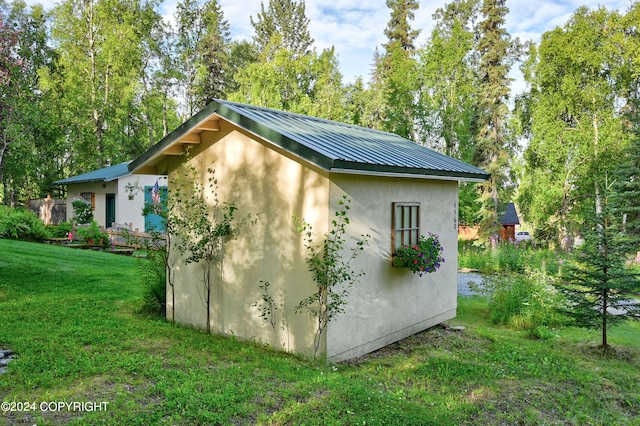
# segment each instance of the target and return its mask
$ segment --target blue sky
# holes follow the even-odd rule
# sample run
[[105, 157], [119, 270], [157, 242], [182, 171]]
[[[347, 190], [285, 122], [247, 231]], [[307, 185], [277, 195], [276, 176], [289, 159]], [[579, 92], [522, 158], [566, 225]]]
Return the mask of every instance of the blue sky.
[[[352, 82], [358, 76], [363, 76], [366, 82], [369, 78], [376, 46], [380, 47], [385, 40], [384, 31], [390, 14], [385, 0], [305, 0], [307, 16], [310, 20], [310, 32], [315, 41], [315, 45], [318, 50], [335, 46], [344, 83]], [[541, 34], [565, 23], [577, 8], [583, 5], [593, 9], [601, 5], [611, 10], [626, 11], [631, 4], [631, 0], [565, 0], [561, 1], [541, 0], [506, 0], [510, 11], [506, 23], [506, 27], [510, 34], [523, 40], [539, 41]], [[253, 34], [250, 17], [256, 17], [261, 9], [261, 1], [268, 5], [268, 0], [219, 0], [225, 17], [230, 25], [232, 38], [250, 39]], [[435, 11], [447, 4], [448, 0], [423, 0], [412, 24], [413, 28], [422, 30], [417, 45], [422, 46], [432, 30], [433, 24], [432, 16]], [[172, 18], [177, 0], [164, 0], [161, 10], [167, 19]], [[517, 94], [525, 88], [517, 70], [511, 74], [516, 80], [512, 87]], [[43, 3], [48, 10], [55, 4], [56, 0], [25, 0], [29, 3]]]

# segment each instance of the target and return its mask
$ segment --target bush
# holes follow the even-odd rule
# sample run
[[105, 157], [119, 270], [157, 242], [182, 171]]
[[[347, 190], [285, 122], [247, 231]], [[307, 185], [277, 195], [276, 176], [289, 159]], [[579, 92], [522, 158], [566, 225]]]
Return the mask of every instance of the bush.
[[92, 220], [88, 227], [79, 227], [77, 230], [78, 235], [85, 241], [90, 244], [97, 245], [101, 245], [105, 247], [109, 245], [109, 235], [101, 230], [100, 226], [98, 225], [96, 221]]
[[53, 238], [64, 238], [68, 237], [68, 234], [72, 232], [73, 228], [72, 224], [68, 222], [63, 222], [57, 225], [53, 225], [48, 227], [49, 232], [49, 236]]
[[73, 208], [74, 212], [74, 220], [79, 224], [85, 224], [90, 223], [93, 219], [92, 207], [91, 203], [83, 199], [75, 199], [72, 203]]
[[139, 268], [141, 280], [144, 287], [143, 301], [141, 311], [148, 314], [164, 316], [166, 307], [166, 259], [167, 253], [164, 248], [151, 249], [147, 248], [147, 256], [139, 258]]
[[29, 241], [41, 241], [48, 237], [48, 231], [42, 220], [29, 210], [11, 208], [4, 206], [0, 206], [0, 238], [15, 239]]
[[491, 321], [496, 323], [506, 325], [515, 329], [528, 331], [531, 337], [538, 338], [544, 338], [552, 336], [547, 327], [554, 327], [566, 323], [566, 318], [559, 313], [558, 308], [563, 306], [563, 297], [552, 284], [550, 279], [545, 272], [533, 272], [529, 270], [525, 274], [503, 275], [488, 277], [484, 282], [482, 288], [476, 288], [479, 292], [488, 296]]

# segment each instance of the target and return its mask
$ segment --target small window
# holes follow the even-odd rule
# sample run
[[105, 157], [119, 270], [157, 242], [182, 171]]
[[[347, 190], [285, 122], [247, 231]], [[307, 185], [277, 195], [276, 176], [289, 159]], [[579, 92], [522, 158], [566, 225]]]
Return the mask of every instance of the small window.
[[85, 192], [80, 194], [81, 198], [88, 203], [91, 203], [91, 207], [92, 211], [95, 211], [95, 193], [91, 192]]
[[420, 231], [420, 203], [415, 202], [392, 203], [392, 245], [393, 251], [405, 245], [412, 245], [419, 243]]

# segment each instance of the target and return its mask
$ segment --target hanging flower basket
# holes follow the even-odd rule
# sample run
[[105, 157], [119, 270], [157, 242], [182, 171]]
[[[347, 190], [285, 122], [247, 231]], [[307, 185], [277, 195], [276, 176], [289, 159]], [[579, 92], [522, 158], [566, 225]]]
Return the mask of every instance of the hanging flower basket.
[[431, 273], [436, 271], [445, 261], [442, 255], [443, 250], [437, 235], [429, 233], [428, 237], [421, 235], [417, 245], [405, 245], [396, 250], [392, 262], [393, 267], [402, 268], [406, 268], [421, 276], [426, 273]]

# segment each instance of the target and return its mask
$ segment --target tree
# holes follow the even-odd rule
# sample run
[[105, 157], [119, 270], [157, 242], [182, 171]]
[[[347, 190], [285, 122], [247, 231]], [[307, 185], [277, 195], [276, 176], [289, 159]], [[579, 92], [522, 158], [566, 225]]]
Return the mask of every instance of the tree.
[[227, 60], [229, 53], [229, 24], [225, 19], [221, 8], [217, 0], [209, 0], [200, 5], [196, 0], [184, 0], [177, 4], [175, 16], [176, 20], [177, 54], [179, 58], [180, 81], [182, 88], [182, 100], [185, 110], [183, 115], [189, 118], [213, 99], [225, 97], [231, 79], [228, 73]]
[[308, 29], [310, 21], [306, 14], [304, 1], [297, 2], [293, 0], [270, 0], [266, 11], [262, 2], [260, 11], [255, 20], [251, 15], [250, 20], [255, 32], [253, 40], [259, 52], [269, 51], [274, 52], [285, 50], [290, 51], [294, 60], [311, 53], [311, 49], [314, 41], [310, 34]]
[[609, 202], [610, 185], [600, 189], [601, 196], [600, 205], [593, 204], [594, 214], [587, 222], [584, 230], [585, 240], [573, 262], [566, 268], [564, 278], [568, 282], [560, 287], [569, 302], [564, 310], [573, 320], [576, 326], [602, 330], [601, 348], [609, 350], [607, 332], [610, 327], [630, 319], [640, 320], [640, 305], [629, 302], [640, 287], [640, 274], [626, 265], [628, 259], [619, 239], [619, 223]]
[[415, 40], [419, 34], [419, 30], [413, 30], [410, 25], [410, 21], [414, 19], [415, 13], [419, 6], [417, 0], [387, 0], [386, 5], [391, 9], [390, 18], [384, 32], [388, 41], [383, 45], [384, 53], [377, 59], [374, 80], [374, 89], [383, 91], [384, 95], [383, 114], [383, 123], [384, 129], [416, 141], [414, 123], [414, 112], [417, 87], [418, 68], [416, 58]]
[[[40, 73], [50, 67], [54, 55], [47, 38], [45, 13], [41, 6], [33, 6], [29, 12], [24, 1], [16, 1], [3, 10], [4, 5], [0, 3], [0, 141], [0, 182], [3, 188], [1, 199], [7, 204], [14, 205], [25, 201], [29, 198], [36, 198], [51, 192], [51, 182], [59, 178], [60, 160], [57, 130], [55, 123], [55, 112], [50, 103], [51, 97], [39, 89]], [[3, 14], [7, 18], [3, 22]]]
[[216, 279], [213, 274], [218, 273], [218, 281], [221, 281], [222, 265], [225, 253], [226, 242], [232, 238], [234, 233], [233, 222], [234, 214], [237, 209], [233, 203], [224, 206], [218, 198], [215, 171], [209, 167], [207, 186], [200, 183], [195, 168], [189, 167], [183, 176], [178, 176], [173, 185], [174, 190], [170, 197], [168, 214], [171, 225], [170, 231], [175, 233], [172, 237], [173, 246], [185, 257], [184, 261], [188, 264], [192, 263], [202, 267], [202, 274], [200, 279], [203, 285], [201, 294], [206, 314], [206, 332], [211, 333], [211, 304], [212, 290]]
[[143, 150], [149, 147], [167, 135], [170, 129], [177, 127], [180, 123], [177, 113], [177, 90], [179, 73], [178, 69], [175, 38], [171, 28], [161, 19], [157, 19], [151, 29], [149, 36], [145, 38], [143, 45], [142, 67], [140, 71], [140, 77], [142, 92], [140, 96], [140, 115], [146, 123], [148, 139], [139, 141], [143, 144]]
[[502, 193], [508, 189], [509, 180], [507, 173], [508, 162], [514, 149], [514, 138], [508, 134], [507, 127], [509, 85], [511, 80], [508, 76], [511, 66], [518, 56], [519, 41], [512, 40], [504, 27], [508, 11], [505, 0], [484, 0], [481, 11], [484, 17], [479, 26], [479, 36], [477, 47], [480, 59], [478, 70], [479, 74], [478, 115], [476, 140], [473, 155], [473, 163], [491, 173], [490, 179], [478, 185], [482, 206], [480, 210], [480, 235], [486, 240], [492, 235], [497, 235], [499, 227], [499, 205], [509, 197]]
[[22, 66], [22, 62], [21, 58], [17, 57], [18, 43], [18, 32], [10, 25], [4, 22], [3, 16], [0, 13], [0, 180], [3, 184], [4, 192], [4, 198], [7, 199], [7, 188], [5, 171], [6, 165], [6, 160], [13, 137], [12, 130], [16, 116], [16, 105], [17, 101], [14, 96], [16, 93], [20, 93], [20, 85], [19, 76]]
[[621, 25], [624, 30], [617, 35], [616, 44], [618, 51], [614, 53], [619, 59], [620, 66], [616, 71], [616, 79], [621, 90], [621, 99], [626, 99], [626, 104], [622, 107], [623, 119], [623, 128], [628, 129], [631, 139], [622, 156], [623, 160], [615, 169], [612, 198], [616, 207], [616, 212], [622, 220], [621, 231], [627, 253], [637, 254], [640, 241], [640, 64], [637, 60], [640, 54], [640, 33], [636, 23], [640, 18], [640, 3], [636, 2], [622, 20]]
[[64, 130], [64, 139], [70, 143], [69, 151], [65, 154], [71, 161], [69, 173], [82, 172], [129, 159], [132, 155], [140, 153], [136, 139], [141, 137], [147, 139], [149, 133], [132, 126], [131, 116], [138, 116], [137, 99], [144, 41], [157, 19], [152, 2], [104, 0], [66, 0], [53, 9], [52, 41], [57, 47], [58, 57], [53, 71], [44, 76], [43, 89], [57, 93], [59, 121]]
[[525, 152], [526, 165], [520, 192], [519, 201], [526, 219], [532, 222], [545, 233], [560, 240], [572, 238], [590, 210], [590, 200], [595, 200], [596, 215], [602, 204], [601, 188], [599, 184], [620, 160], [622, 149], [628, 144], [629, 134], [623, 126], [618, 105], [627, 97], [622, 93], [623, 80], [615, 78], [621, 65], [617, 52], [619, 48], [617, 38], [626, 30], [620, 23], [620, 15], [602, 8], [592, 11], [584, 7], [578, 9], [565, 26], [545, 33], [538, 49], [531, 52], [536, 57], [529, 60], [525, 75], [532, 86], [530, 106], [532, 138]]
[[[256, 33], [254, 40], [256, 48], [260, 53], [256, 61], [239, 70], [235, 77], [238, 90], [229, 96], [229, 100], [331, 119], [341, 119], [345, 116], [342, 104], [343, 90], [334, 49], [325, 49], [320, 55], [311, 49], [312, 40], [308, 32], [307, 26], [309, 21], [304, 12], [304, 2], [299, 3], [288, 0], [277, 0], [269, 3], [268, 10], [263, 9], [256, 20], [252, 20]], [[292, 28], [296, 29], [296, 33], [290, 33]]]
[[426, 46], [420, 50], [420, 73], [422, 77], [422, 86], [420, 92], [419, 112], [421, 132], [421, 142], [448, 155], [468, 162], [472, 160], [473, 153], [478, 89], [477, 80], [477, 62], [474, 47], [474, 30], [473, 26], [478, 10], [478, 0], [459, 0], [451, 3], [442, 9], [438, 9], [434, 15], [436, 25]]
[[350, 200], [345, 194], [339, 202], [340, 210], [335, 212], [331, 230], [326, 233], [320, 247], [313, 241], [316, 236], [311, 226], [302, 219], [298, 225], [298, 229], [304, 239], [308, 255], [306, 262], [316, 285], [317, 291], [299, 303], [295, 309], [296, 313], [303, 311], [310, 312], [316, 321], [316, 326], [314, 340], [314, 358], [316, 358], [320, 349], [321, 339], [330, 321], [344, 311], [350, 288], [357, 283], [364, 273], [353, 271], [352, 263], [367, 242], [369, 236], [362, 235], [348, 257], [344, 258], [346, 228], [349, 223], [348, 213]]

